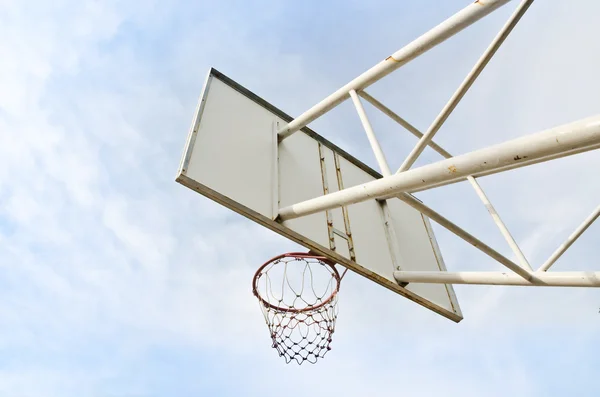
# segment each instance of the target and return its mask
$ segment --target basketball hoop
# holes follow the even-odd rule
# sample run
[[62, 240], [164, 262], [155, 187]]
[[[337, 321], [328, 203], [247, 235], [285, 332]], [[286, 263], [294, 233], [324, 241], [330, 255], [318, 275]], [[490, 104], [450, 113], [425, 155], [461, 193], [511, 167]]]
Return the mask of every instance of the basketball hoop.
[[253, 293], [258, 299], [272, 339], [272, 347], [289, 363], [294, 359], [299, 365], [306, 361], [314, 364], [329, 351], [337, 317], [337, 300], [341, 279], [339, 272], [327, 258], [309, 253], [288, 253], [277, 256], [268, 261], [258, 269], [253, 279]]

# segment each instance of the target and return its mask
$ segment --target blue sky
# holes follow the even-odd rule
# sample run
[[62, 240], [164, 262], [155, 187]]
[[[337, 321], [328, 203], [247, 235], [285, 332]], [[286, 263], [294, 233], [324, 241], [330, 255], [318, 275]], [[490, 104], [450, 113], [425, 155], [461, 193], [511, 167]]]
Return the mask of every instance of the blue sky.
[[[0, 0], [0, 389], [0, 396], [171, 396], [224, 395], [297, 396], [334, 394], [432, 396], [443, 394], [470, 396], [595, 396], [599, 395], [600, 293], [591, 289], [492, 288], [477, 286], [455, 288], [466, 320], [456, 325], [353, 274], [346, 276], [340, 298], [340, 315], [332, 352], [317, 366], [286, 366], [271, 348], [260, 310], [250, 291], [251, 274], [267, 258], [298, 247], [173, 182], [190, 123], [208, 69], [213, 66], [288, 113], [296, 116], [343, 84], [469, 3], [464, 1], [333, 1], [329, 2], [223, 1], [79, 1], [29, 2]], [[590, 0], [574, 3], [554, 0], [534, 4], [435, 139], [450, 152], [457, 154], [599, 113], [600, 56], [596, 49], [598, 3]], [[534, 266], [543, 262], [598, 203], [600, 155], [595, 152], [482, 179], [481, 183]], [[515, 1], [373, 86], [370, 92], [421, 129], [426, 129], [515, 6]], [[418, 194], [422, 200], [512, 258], [512, 254], [471, 188], [460, 184]], [[371, 166], [376, 165], [352, 106], [347, 102], [310, 126]], [[500, 266], [442, 229], [434, 226], [449, 270], [500, 270]], [[555, 265], [555, 270], [599, 270], [598, 223]], [[416, 140], [367, 108], [392, 166], [399, 165]], [[418, 165], [440, 159], [427, 150]]]

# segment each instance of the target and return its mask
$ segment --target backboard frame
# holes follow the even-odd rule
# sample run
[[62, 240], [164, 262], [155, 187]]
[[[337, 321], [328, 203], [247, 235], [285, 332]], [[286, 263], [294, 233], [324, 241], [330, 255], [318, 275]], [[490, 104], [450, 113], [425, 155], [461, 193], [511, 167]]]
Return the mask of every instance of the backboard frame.
[[[244, 96], [288, 123], [292, 121], [292, 117], [215, 69], [211, 68], [206, 79], [188, 136], [176, 179], [177, 182], [195, 191], [253, 221], [305, 247], [309, 250], [324, 256], [337, 263], [437, 313], [455, 322], [460, 322], [463, 318], [455, 293], [451, 285], [444, 285], [452, 311], [442, 306], [432, 302], [416, 293], [400, 285], [393, 279], [388, 279], [315, 242], [301, 234], [285, 226], [274, 217], [270, 218], [247, 207], [209, 187], [193, 179], [187, 175], [188, 169], [196, 142], [199, 127], [204, 111], [208, 94], [213, 80], [217, 79]], [[375, 179], [381, 179], [383, 176], [310, 128], [305, 126], [299, 130]], [[438, 271], [445, 272], [446, 268], [432, 228], [428, 218], [419, 213], [427, 233], [431, 247], [436, 259]], [[274, 135], [278, 130], [274, 129]]]

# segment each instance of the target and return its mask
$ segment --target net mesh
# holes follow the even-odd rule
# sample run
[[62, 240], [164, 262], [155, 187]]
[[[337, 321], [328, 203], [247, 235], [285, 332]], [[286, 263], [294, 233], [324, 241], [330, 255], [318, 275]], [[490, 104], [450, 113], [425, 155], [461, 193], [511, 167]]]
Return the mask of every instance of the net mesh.
[[299, 253], [289, 253], [272, 259], [259, 268], [254, 278], [253, 293], [258, 299], [271, 336], [272, 346], [287, 363], [295, 360], [299, 365], [306, 361], [314, 364], [329, 351], [337, 317], [337, 296], [341, 279], [335, 267], [323, 257]]

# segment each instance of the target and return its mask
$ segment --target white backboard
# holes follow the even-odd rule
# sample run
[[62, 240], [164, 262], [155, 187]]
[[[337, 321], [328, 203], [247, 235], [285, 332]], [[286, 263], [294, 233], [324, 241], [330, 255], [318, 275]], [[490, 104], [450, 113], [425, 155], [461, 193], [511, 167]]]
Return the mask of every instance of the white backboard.
[[403, 288], [393, 279], [394, 270], [446, 271], [445, 267], [428, 218], [395, 198], [387, 200], [389, 210], [387, 218], [380, 203], [374, 200], [282, 222], [276, 219], [280, 208], [345, 188], [375, 180], [382, 176], [307, 127], [278, 144], [276, 133], [278, 126], [290, 122], [292, 118], [214, 69], [210, 70], [188, 138], [177, 178], [178, 182], [311, 250], [319, 253], [365, 277], [456, 322], [462, 321], [462, 315], [451, 285], [437, 284], [410, 284]]

